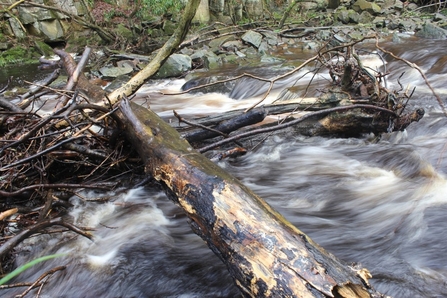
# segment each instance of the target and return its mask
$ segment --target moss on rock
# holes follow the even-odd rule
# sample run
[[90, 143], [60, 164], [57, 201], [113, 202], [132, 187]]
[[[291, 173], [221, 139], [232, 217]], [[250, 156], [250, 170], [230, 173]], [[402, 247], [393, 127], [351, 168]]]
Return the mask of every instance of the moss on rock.
[[32, 63], [36, 63], [38, 59], [40, 56], [40, 54], [36, 52], [34, 48], [27, 48], [23, 46], [15, 46], [13, 47], [0, 53], [0, 66], [4, 66], [10, 64], [15, 64], [19, 63], [23, 64]]

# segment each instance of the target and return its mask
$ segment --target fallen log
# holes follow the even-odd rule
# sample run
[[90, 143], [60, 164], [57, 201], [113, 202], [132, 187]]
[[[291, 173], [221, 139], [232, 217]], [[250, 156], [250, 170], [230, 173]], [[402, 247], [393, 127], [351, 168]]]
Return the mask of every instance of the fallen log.
[[177, 132], [154, 113], [136, 104], [123, 100], [117, 113], [122, 122], [124, 131], [139, 153], [143, 160], [146, 172], [165, 186], [170, 198], [184, 210], [188, 217], [191, 228], [207, 243], [210, 248], [226, 265], [235, 282], [245, 297], [382, 297], [369, 284], [368, 280], [371, 276], [366, 269], [350, 267], [325, 250], [274, 210], [263, 200], [232, 176], [193, 149]]
[[257, 108], [245, 113], [244, 113], [228, 120], [222, 122], [217, 125], [211, 130], [197, 129], [190, 132], [185, 133], [181, 136], [190, 142], [200, 141], [218, 136], [222, 133], [224, 134], [232, 132], [242, 127], [248, 126], [263, 121], [267, 114], [266, 110], [262, 108]]

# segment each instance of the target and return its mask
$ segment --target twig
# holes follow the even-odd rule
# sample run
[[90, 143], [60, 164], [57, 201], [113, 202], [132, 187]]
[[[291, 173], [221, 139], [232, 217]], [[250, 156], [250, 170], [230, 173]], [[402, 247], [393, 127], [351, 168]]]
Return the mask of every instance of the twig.
[[55, 225], [61, 225], [92, 240], [93, 236], [91, 234], [84, 232], [78, 228], [71, 224], [65, 223], [61, 217], [48, 220], [36, 224], [24, 230], [7, 241], [0, 246], [0, 259], [3, 259], [8, 252], [10, 251], [21, 242], [27, 238], [31, 235], [36, 233], [45, 228]]
[[22, 282], [24, 283], [19, 283], [3, 285], [0, 285], [0, 290], [5, 289], [20, 287], [27, 287], [33, 284], [30, 282]]
[[53, 119], [55, 118], [53, 117], [63, 112], [68, 109], [69, 106], [64, 106], [57, 111], [47, 117], [42, 119], [39, 123], [35, 124], [28, 132], [20, 137], [20, 139], [16, 141], [1, 148], [0, 149], [0, 153], [9, 148], [12, 147], [16, 146], [24, 142], [33, 136], [38, 130], [44, 126]]
[[377, 36], [376, 37], [376, 45], [375, 43], [376, 48], [385, 53], [388, 54], [394, 58], [405, 63], [412, 68], [416, 69], [420, 74], [431, 91], [437, 100], [445, 116], [447, 117], [447, 111], [441, 99], [429, 82], [423, 71], [422, 71], [418, 65], [407, 60], [397, 56], [393, 53], [384, 49], [378, 45], [379, 41], [379, 40]]
[[66, 268], [66, 266], [58, 266], [48, 271], [43, 274], [33, 283], [21, 294], [14, 297], [18, 298], [22, 298], [30, 292], [33, 288], [37, 287], [41, 287], [46, 282], [41, 283], [44, 278], [48, 278], [49, 277], [58, 271], [65, 270]]
[[228, 134], [224, 133], [220, 131], [206, 126], [201, 124], [195, 123], [192, 122], [187, 120], [182, 117], [174, 110], [173, 109], [174, 116], [181, 122], [183, 122], [193, 127], [198, 127], [218, 134], [226, 138], [228, 137]]
[[32, 83], [33, 85], [38, 86], [37, 87], [20, 96], [21, 102], [19, 103], [19, 107], [23, 109], [27, 108], [31, 102], [30, 97], [36, 94], [45, 87], [46, 87], [52, 83], [53, 81], [57, 79], [60, 73], [60, 69], [57, 69], [52, 72], [50, 76], [49, 76], [40, 84]]
[[21, 164], [26, 163], [34, 159], [44, 155], [49, 152], [52, 151], [65, 144], [85, 137], [86, 136], [76, 136], [78, 137], [74, 137], [67, 139], [66, 139], [52, 146], [33, 155], [15, 162], [7, 165], [1, 168], [0, 167], [0, 171], [2, 171]]
[[110, 186], [98, 184], [91, 184], [87, 185], [83, 184], [72, 184], [60, 183], [56, 183], [54, 184], [37, 184], [24, 187], [19, 189], [19, 190], [11, 192], [3, 191], [5, 190], [0, 190], [0, 195], [4, 198], [13, 197], [18, 196], [25, 192], [29, 190], [40, 189], [49, 189], [64, 188], [77, 189], [81, 188], [90, 189], [97, 189], [110, 190], [111, 188]]
[[[0, 98], [0, 107], [2, 107], [10, 111], [17, 113], [22, 113], [23, 111], [23, 110], [14, 104], [13, 105], [10, 101], [3, 99], [5, 98]], [[10, 78], [8, 78], [7, 84], [0, 90], [0, 94], [7, 90], [11, 82], [12, 78], [11, 76]]]

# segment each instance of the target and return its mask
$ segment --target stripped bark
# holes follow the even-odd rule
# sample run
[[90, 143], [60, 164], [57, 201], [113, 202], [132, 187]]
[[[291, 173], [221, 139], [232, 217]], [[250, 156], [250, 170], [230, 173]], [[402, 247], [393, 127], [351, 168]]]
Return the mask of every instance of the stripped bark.
[[182, 208], [187, 215], [193, 231], [203, 238], [211, 249], [227, 266], [242, 294], [247, 297], [381, 297], [369, 285], [368, 280], [371, 276], [367, 270], [348, 266], [326, 251], [270, 207], [267, 203], [236, 179], [193, 149], [178, 133], [154, 113], [140, 106], [123, 100], [118, 115], [123, 123], [126, 134], [144, 160], [146, 172], [165, 186], [172, 200]]

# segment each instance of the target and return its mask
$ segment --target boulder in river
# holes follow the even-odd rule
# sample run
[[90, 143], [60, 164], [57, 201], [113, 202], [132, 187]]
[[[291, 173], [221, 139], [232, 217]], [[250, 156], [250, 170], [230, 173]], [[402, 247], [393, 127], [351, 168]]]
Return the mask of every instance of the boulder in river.
[[172, 54], [165, 62], [155, 76], [158, 79], [163, 78], [176, 77], [181, 75], [190, 70], [192, 65], [192, 60], [189, 56], [181, 54]]
[[431, 23], [426, 23], [422, 25], [422, 27], [415, 34], [416, 36], [424, 38], [433, 39], [446, 39], [447, 37], [447, 30], [441, 28]]
[[245, 42], [250, 44], [257, 48], [261, 45], [262, 39], [263, 38], [262, 34], [259, 33], [251, 30], [249, 30], [242, 36], [242, 40]]

